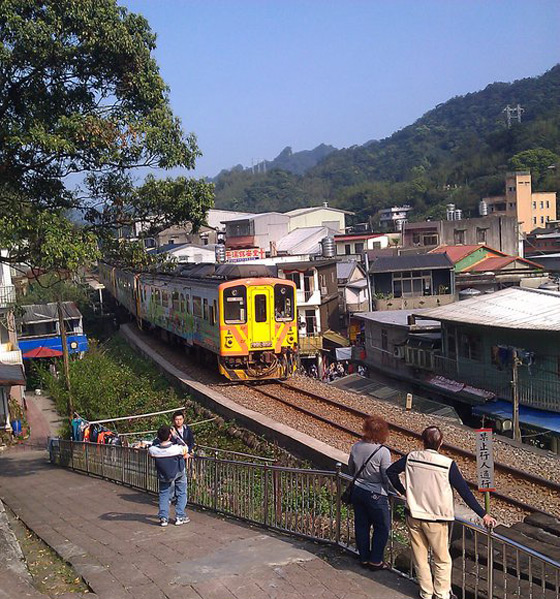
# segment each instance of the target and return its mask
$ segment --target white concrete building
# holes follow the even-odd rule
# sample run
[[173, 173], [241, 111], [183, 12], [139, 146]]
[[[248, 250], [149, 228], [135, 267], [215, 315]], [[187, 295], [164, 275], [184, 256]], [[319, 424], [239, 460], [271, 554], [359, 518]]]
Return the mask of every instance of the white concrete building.
[[[0, 429], [10, 432], [12, 429], [10, 421], [9, 401], [10, 397], [17, 401], [21, 404], [25, 387], [25, 379], [22, 355], [18, 345], [15, 321], [12, 307], [16, 300], [15, 288], [12, 284], [10, 269], [8, 264], [0, 262]], [[5, 256], [6, 252], [0, 249], [0, 255]]]
[[292, 210], [286, 213], [290, 218], [289, 225], [290, 232], [298, 228], [315, 227], [321, 226], [326, 227], [336, 232], [343, 233], [346, 228], [346, 216], [353, 213], [328, 206], [326, 201], [322, 206], [303, 208]]

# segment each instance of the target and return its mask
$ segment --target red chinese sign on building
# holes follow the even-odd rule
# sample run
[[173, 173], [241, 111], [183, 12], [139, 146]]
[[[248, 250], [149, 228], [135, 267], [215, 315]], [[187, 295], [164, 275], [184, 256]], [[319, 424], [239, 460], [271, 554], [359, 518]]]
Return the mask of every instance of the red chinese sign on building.
[[265, 250], [258, 248], [248, 248], [250, 249], [226, 250], [226, 261], [231, 262], [239, 262], [266, 258]]

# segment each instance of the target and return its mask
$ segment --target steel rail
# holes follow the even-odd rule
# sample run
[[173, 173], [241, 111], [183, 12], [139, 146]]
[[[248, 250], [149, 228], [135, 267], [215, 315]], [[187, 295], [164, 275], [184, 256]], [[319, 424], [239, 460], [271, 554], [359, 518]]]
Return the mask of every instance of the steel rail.
[[[535, 475], [500, 462], [494, 462], [495, 469], [496, 469], [523, 479], [529, 482], [543, 486], [560, 493], [560, 484], [537, 475]], [[296, 392], [303, 394], [337, 408], [339, 408], [359, 417], [364, 418], [371, 415], [360, 410], [306, 390], [301, 389], [289, 383], [280, 382], [279, 384]], [[452, 444], [444, 442], [442, 447], [472, 460], [476, 461], [476, 456], [474, 453]], [[388, 423], [390, 428], [421, 440], [421, 433], [400, 425], [392, 423]]]
[[[331, 420], [324, 416], [266, 391], [259, 387], [245, 383], [247, 387], [315, 419], [357, 438], [361, 438], [361, 433], [342, 424]], [[337, 408], [344, 410], [362, 418], [369, 416], [369, 414], [337, 402], [297, 388], [285, 383], [279, 383], [295, 391], [300, 392]], [[497, 492], [493, 492], [493, 496], [517, 508], [530, 512], [548, 513], [540, 509], [507, 495]], [[407, 454], [402, 451], [388, 445], [387, 446], [391, 452], [401, 457]], [[472, 488], [477, 489], [477, 484], [467, 481], [468, 485]], [[447, 445], [446, 447], [452, 449], [454, 445]], [[415, 433], [415, 436], [421, 436]], [[394, 427], [398, 430], [399, 427]]]

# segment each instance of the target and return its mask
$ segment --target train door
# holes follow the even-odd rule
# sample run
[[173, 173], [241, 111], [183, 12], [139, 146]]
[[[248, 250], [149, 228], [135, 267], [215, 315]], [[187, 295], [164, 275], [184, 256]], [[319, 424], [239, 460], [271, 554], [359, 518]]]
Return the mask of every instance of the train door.
[[274, 307], [273, 288], [270, 286], [248, 286], [249, 327], [250, 349], [271, 347], [274, 337], [274, 316], [273, 311]]

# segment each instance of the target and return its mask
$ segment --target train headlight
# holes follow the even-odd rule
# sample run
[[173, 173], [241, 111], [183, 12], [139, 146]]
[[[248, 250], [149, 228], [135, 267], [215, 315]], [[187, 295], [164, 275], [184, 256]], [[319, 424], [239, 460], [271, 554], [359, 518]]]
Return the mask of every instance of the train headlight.
[[231, 348], [233, 344], [233, 340], [231, 338], [227, 338], [225, 341], [225, 343], [226, 347]]

